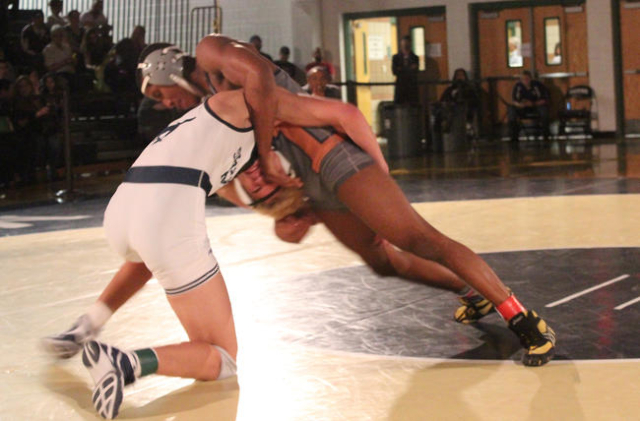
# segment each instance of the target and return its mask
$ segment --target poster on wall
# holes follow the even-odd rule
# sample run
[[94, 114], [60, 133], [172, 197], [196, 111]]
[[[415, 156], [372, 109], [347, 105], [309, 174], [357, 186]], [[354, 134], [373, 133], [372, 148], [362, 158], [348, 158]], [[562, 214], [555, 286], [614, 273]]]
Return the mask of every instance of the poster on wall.
[[368, 56], [370, 60], [381, 60], [385, 59], [386, 55], [386, 51], [383, 36], [375, 35], [368, 35]]

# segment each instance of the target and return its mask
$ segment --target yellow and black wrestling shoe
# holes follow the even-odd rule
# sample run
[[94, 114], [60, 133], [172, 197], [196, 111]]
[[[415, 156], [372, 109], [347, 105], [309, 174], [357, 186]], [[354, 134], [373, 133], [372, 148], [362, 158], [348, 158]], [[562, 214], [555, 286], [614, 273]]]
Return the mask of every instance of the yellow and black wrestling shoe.
[[458, 297], [459, 302], [463, 305], [455, 311], [454, 317], [455, 321], [464, 324], [470, 324], [476, 322], [485, 316], [496, 311], [494, 305], [488, 300], [479, 295], [474, 295], [470, 297]]
[[521, 343], [525, 350], [522, 361], [525, 366], [540, 366], [545, 364], [552, 359], [554, 355], [556, 338], [555, 333], [535, 312], [529, 310], [518, 314], [511, 319], [508, 324], [510, 329], [519, 337]]

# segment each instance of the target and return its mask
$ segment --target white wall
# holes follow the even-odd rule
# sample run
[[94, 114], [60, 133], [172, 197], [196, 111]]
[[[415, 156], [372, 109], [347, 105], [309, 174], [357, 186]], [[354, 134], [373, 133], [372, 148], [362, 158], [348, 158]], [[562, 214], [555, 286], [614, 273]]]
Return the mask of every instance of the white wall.
[[[459, 67], [470, 70], [472, 66], [469, 9], [470, 3], [491, 2], [488, 0], [274, 0], [219, 0], [224, 12], [223, 33], [245, 40], [255, 32], [263, 38], [263, 50], [275, 57], [281, 45], [288, 45], [293, 51], [292, 61], [301, 66], [308, 62], [314, 47], [321, 46], [328, 54], [328, 58], [337, 66], [338, 79], [344, 79], [344, 69], [343, 14], [347, 13], [438, 6], [445, 6], [447, 14], [448, 56], [450, 72]], [[599, 112], [598, 129], [602, 131], [615, 131], [615, 112], [613, 50], [610, 0], [587, 0], [587, 23], [590, 81], [598, 97]], [[212, 4], [207, 0], [206, 5]]]

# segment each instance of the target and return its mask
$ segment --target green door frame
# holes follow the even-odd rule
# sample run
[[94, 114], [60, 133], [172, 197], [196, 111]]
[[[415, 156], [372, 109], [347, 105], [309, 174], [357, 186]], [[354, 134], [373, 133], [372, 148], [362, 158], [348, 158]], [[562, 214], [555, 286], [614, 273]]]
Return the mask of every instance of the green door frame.
[[356, 19], [362, 19], [380, 17], [397, 17], [418, 15], [429, 16], [435, 16], [446, 15], [446, 6], [432, 6], [432, 7], [401, 9], [382, 10], [367, 12], [360, 12], [346, 13], [342, 15], [345, 47], [345, 62], [347, 69], [347, 81], [352, 81], [355, 79], [354, 72], [354, 65], [351, 59], [352, 56], [351, 45], [349, 37], [350, 31], [349, 22]]

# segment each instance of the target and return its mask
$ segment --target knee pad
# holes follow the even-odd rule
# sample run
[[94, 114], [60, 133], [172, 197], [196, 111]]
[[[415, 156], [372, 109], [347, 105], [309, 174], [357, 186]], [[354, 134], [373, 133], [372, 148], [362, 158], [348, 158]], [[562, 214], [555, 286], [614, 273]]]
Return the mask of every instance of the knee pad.
[[221, 363], [220, 372], [216, 380], [221, 380], [236, 375], [237, 371], [237, 366], [235, 360], [222, 348], [218, 346], [213, 345], [219, 352], [221, 356]]

